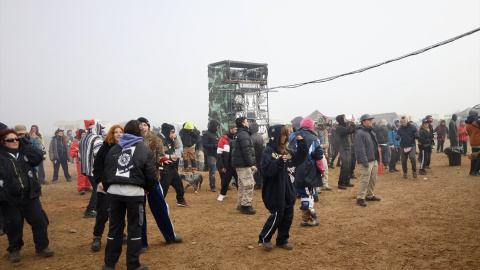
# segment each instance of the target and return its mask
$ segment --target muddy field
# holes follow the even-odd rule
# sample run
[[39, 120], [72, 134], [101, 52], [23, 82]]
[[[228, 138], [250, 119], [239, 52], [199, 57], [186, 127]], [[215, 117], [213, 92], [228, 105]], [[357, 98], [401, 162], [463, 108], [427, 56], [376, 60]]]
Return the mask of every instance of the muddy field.
[[[176, 206], [174, 190], [170, 189], [166, 199], [170, 206], [171, 218], [177, 234], [183, 238], [183, 243], [167, 245], [158, 229], [149, 210], [147, 216], [150, 248], [147, 253], [141, 255], [141, 262], [149, 265], [151, 269], [349, 269], [480, 269], [480, 177], [468, 176], [470, 160], [462, 156], [462, 166], [448, 167], [448, 158], [443, 154], [433, 153], [431, 169], [426, 177], [412, 178], [411, 171], [407, 180], [403, 179], [402, 173], [386, 173], [378, 177], [376, 195], [382, 198], [382, 202], [367, 202], [368, 206], [364, 208], [355, 205], [358, 179], [352, 181], [356, 186], [347, 190], [336, 189], [339, 167], [330, 171], [330, 185], [335, 188], [331, 191], [324, 191], [315, 207], [319, 216], [320, 226], [311, 228], [300, 227], [299, 201], [297, 201], [290, 239], [295, 248], [289, 251], [276, 248], [269, 253], [257, 245], [258, 235], [269, 213], [262, 204], [260, 191], [255, 189], [253, 206], [257, 211], [257, 215], [249, 216], [241, 214], [236, 210], [237, 190], [230, 190], [223, 202], [216, 201], [220, 184], [217, 176], [217, 193], [210, 192], [206, 181], [203, 189], [196, 195], [191, 187], [186, 192], [186, 200], [192, 207], [185, 208]], [[26, 223], [24, 230], [25, 245], [21, 251], [21, 262], [12, 265], [8, 259], [6, 235], [0, 237], [0, 269], [100, 269], [103, 263], [106, 232], [102, 240], [102, 251], [95, 253], [90, 250], [94, 220], [82, 218], [90, 194], [81, 197], [76, 190], [76, 172], [74, 164], [69, 166], [74, 182], [68, 184], [61, 175], [57, 184], [44, 186], [41, 201], [50, 221], [49, 229], [50, 247], [56, 251], [52, 258], [43, 258], [35, 255], [31, 227]], [[125, 269], [125, 245], [124, 251], [116, 269]], [[50, 162], [45, 163], [48, 181], [52, 176], [52, 166]]]

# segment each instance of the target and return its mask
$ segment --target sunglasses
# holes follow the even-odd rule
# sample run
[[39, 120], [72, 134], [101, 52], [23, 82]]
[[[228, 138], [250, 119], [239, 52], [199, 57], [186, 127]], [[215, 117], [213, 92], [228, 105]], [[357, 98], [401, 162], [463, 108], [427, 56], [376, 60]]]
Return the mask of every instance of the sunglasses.
[[15, 141], [19, 142], [18, 141], [21, 139], [17, 138], [13, 138], [9, 139], [5, 139], [5, 142], [7, 142], [11, 143]]

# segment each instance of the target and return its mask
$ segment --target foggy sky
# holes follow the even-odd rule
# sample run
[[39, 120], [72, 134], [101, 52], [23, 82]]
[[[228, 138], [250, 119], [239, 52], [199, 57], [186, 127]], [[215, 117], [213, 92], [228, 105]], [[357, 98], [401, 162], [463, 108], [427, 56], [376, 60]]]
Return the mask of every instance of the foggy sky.
[[[255, 1], [12, 1], [0, 0], [0, 121], [10, 126], [37, 124], [46, 134], [54, 132], [53, 122], [62, 119], [99, 119], [116, 123], [144, 116], [155, 126], [165, 123], [191, 121], [199, 128], [205, 130], [208, 118], [208, 64], [224, 60], [267, 63], [269, 70], [268, 85], [272, 87], [314, 80], [352, 71], [406, 54], [480, 27], [480, 0], [450, 1]], [[353, 114], [358, 118], [365, 113], [399, 112], [415, 114], [416, 119], [431, 114], [448, 114], [480, 103], [480, 32], [446, 45], [360, 74], [344, 77], [330, 82], [293, 89], [282, 89], [269, 95], [270, 118], [288, 121], [297, 116], [306, 116], [316, 109], [326, 115]]]

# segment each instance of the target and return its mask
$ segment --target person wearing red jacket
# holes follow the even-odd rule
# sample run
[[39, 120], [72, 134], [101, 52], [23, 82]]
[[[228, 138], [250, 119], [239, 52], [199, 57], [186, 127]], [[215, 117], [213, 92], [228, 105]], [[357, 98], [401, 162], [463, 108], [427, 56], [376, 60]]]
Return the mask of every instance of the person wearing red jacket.
[[81, 129], [76, 130], [76, 135], [70, 147], [69, 152], [70, 157], [76, 159], [76, 164], [78, 177], [77, 178], [77, 189], [80, 195], [84, 195], [86, 191], [91, 191], [91, 184], [87, 176], [81, 174], [81, 165], [78, 158], [79, 144], [80, 141], [86, 134], [85, 130]]
[[461, 120], [460, 123], [459, 127], [458, 125], [459, 139], [459, 143], [462, 148], [463, 148], [463, 155], [466, 156], [467, 150], [467, 143], [469, 139], [469, 136], [466, 130], [466, 124], [464, 120]]

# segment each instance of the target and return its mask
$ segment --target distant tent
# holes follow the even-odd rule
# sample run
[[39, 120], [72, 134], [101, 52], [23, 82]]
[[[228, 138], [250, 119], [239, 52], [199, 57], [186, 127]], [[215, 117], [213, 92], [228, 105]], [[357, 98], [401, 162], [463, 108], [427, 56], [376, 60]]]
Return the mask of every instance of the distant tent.
[[311, 114], [304, 118], [311, 117], [314, 122], [318, 122], [318, 119], [322, 118], [326, 119], [327, 117], [323, 114], [318, 111], [318, 110], [315, 110], [315, 111], [311, 113]]

